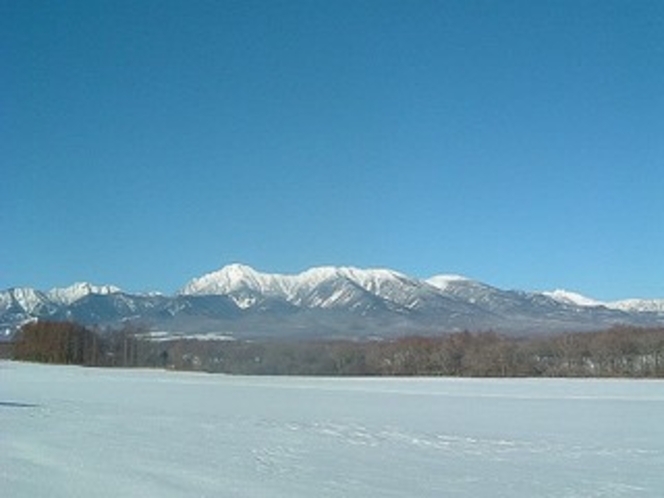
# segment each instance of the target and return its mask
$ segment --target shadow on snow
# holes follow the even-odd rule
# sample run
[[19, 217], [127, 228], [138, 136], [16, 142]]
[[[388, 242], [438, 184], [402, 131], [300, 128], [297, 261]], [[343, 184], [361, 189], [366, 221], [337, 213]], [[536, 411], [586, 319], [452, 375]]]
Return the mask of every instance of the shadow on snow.
[[14, 402], [0, 401], [0, 408], [6, 407], [9, 408], [35, 408], [39, 406], [40, 405], [29, 403]]

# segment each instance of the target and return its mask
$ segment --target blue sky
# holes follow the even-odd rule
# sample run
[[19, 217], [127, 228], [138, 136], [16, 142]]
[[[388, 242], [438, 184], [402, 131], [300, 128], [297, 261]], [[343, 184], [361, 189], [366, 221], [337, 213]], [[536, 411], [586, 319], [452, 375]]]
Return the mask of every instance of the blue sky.
[[175, 291], [191, 278], [233, 262], [242, 262], [264, 271], [289, 273], [324, 264], [392, 268], [419, 277], [456, 272], [505, 288], [537, 290], [564, 288], [600, 298], [664, 297], [664, 6], [660, 0], [450, 1], [329, 0], [200, 1], [28, 1], [0, 0], [0, 168], [0, 287], [29, 286], [45, 289], [81, 281], [116, 284], [130, 291]]

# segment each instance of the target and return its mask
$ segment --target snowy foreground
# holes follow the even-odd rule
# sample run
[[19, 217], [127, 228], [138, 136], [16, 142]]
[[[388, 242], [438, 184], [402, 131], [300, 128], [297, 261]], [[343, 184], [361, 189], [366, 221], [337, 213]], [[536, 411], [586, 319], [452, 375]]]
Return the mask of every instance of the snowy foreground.
[[45, 366], [0, 362], [0, 496], [9, 498], [64, 497], [449, 497], [661, 497], [664, 489], [664, 382], [652, 381], [393, 379], [357, 379], [234, 377], [203, 374]]

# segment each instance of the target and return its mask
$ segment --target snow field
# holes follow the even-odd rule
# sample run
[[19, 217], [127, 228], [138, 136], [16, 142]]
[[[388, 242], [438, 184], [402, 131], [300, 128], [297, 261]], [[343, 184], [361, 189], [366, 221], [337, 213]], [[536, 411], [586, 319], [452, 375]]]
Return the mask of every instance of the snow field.
[[664, 411], [664, 383], [655, 381], [408, 379], [344, 379], [281, 377], [240, 377], [141, 370], [92, 369], [0, 362], [0, 487], [3, 497], [308, 497], [660, 497], [664, 485], [664, 429], [660, 421]]

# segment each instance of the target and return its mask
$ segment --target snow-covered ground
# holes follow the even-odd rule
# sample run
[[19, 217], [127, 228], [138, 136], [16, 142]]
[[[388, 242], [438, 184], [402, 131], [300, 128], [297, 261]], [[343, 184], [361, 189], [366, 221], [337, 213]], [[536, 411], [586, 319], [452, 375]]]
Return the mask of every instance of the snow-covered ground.
[[664, 381], [589, 380], [352, 379], [244, 377], [138, 370], [93, 369], [0, 362], [0, 496], [10, 498], [71, 497], [285, 497], [531, 497], [661, 497], [664, 489]]

